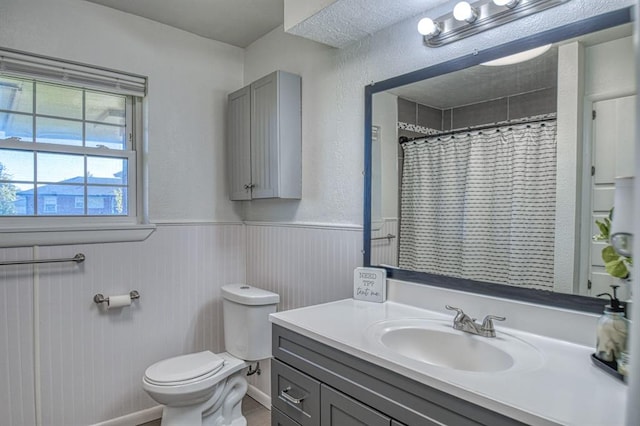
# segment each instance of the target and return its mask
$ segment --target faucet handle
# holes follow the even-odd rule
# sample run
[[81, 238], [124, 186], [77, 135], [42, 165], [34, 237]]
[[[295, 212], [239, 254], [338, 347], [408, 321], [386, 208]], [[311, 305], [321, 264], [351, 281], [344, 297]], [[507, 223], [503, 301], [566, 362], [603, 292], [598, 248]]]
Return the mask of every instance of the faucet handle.
[[445, 305], [445, 308], [448, 310], [456, 311], [458, 314], [463, 315], [465, 314], [461, 308], [454, 307], [449, 305]]
[[493, 320], [500, 321], [505, 321], [506, 317], [497, 316], [491, 315], [487, 315], [484, 319], [482, 324], [482, 328], [488, 331], [494, 331]]

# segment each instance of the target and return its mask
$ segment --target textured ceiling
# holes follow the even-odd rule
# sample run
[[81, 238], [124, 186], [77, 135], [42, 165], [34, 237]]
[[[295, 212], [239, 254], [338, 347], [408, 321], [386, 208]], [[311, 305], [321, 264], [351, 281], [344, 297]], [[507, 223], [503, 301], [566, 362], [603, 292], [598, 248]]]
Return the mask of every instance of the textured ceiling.
[[283, 0], [86, 0], [159, 22], [208, 38], [244, 48], [270, 31], [283, 23]]
[[335, 47], [341, 48], [368, 35], [444, 3], [450, 0], [404, 0], [400, 1], [384, 0], [337, 0], [311, 17], [287, 29], [287, 32], [317, 41]]

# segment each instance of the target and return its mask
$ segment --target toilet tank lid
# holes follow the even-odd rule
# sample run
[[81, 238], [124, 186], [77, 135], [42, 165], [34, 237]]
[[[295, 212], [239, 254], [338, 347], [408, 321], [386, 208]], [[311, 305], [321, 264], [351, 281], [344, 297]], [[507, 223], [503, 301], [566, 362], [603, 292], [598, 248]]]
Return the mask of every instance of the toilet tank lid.
[[244, 284], [230, 284], [222, 287], [222, 292], [223, 298], [234, 302], [246, 305], [266, 305], [277, 304], [279, 301], [279, 295], [275, 293]]

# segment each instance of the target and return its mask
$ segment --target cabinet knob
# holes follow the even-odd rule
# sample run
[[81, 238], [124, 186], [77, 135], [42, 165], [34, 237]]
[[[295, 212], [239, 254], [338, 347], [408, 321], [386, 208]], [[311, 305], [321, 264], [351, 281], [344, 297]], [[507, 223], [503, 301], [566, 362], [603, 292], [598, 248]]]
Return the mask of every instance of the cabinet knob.
[[255, 187], [255, 184], [245, 184], [244, 187], [245, 190], [247, 190], [251, 189]]

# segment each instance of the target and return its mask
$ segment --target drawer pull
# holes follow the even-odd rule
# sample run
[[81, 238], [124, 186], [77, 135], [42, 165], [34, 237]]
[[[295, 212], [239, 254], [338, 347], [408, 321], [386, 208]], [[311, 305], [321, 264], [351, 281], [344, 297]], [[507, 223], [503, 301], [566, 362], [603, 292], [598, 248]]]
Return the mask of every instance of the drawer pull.
[[286, 388], [282, 389], [281, 393], [281, 397], [287, 401], [293, 404], [299, 405], [309, 395], [301, 391], [297, 391], [291, 388], [291, 386], [287, 386]]

